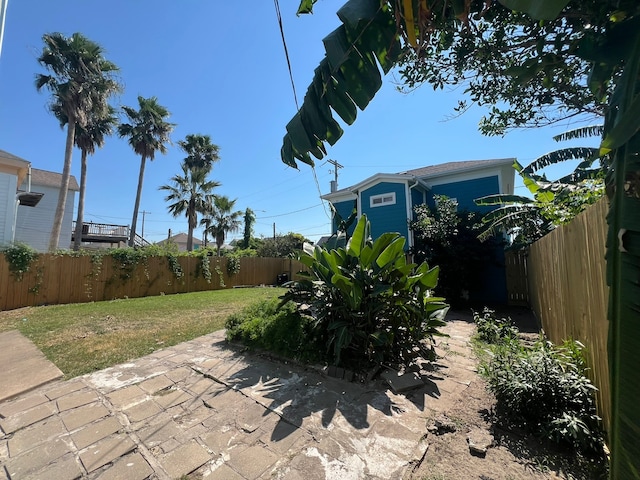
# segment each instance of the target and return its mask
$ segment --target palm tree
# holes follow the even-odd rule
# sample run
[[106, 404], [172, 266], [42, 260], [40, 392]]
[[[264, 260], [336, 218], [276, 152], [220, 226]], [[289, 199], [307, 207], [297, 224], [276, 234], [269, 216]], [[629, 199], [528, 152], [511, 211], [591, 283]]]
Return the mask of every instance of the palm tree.
[[131, 123], [123, 123], [118, 128], [119, 137], [128, 137], [128, 142], [135, 153], [141, 156], [141, 160], [138, 184], [132, 220], [129, 242], [129, 247], [134, 245], [138, 212], [140, 204], [146, 159], [153, 161], [157, 152], [166, 154], [166, 144], [170, 143], [170, 134], [175, 125], [165, 120], [170, 114], [166, 108], [158, 104], [156, 97], [145, 98], [138, 95], [139, 111], [127, 106], [121, 107]]
[[165, 190], [169, 192], [165, 199], [168, 202], [173, 202], [168, 207], [169, 211], [175, 218], [184, 213], [188, 220], [188, 229], [187, 250], [192, 252], [193, 246], [193, 231], [197, 226], [197, 214], [205, 212], [207, 207], [207, 202], [212, 190], [220, 185], [219, 182], [207, 180], [207, 170], [200, 168], [188, 168], [187, 164], [183, 161], [182, 168], [183, 175], [175, 175], [171, 180], [172, 184], [159, 187], [160, 190]]
[[178, 144], [187, 155], [184, 161], [188, 168], [203, 168], [209, 172], [215, 162], [219, 161], [219, 146], [212, 143], [209, 135], [195, 134], [187, 134], [184, 141], [179, 141]]
[[86, 126], [91, 111], [106, 107], [106, 100], [122, 88], [112, 75], [119, 69], [116, 65], [104, 58], [102, 48], [79, 33], [74, 34], [68, 38], [58, 32], [43, 35], [44, 47], [37, 61], [52, 74], [37, 74], [35, 84], [38, 91], [45, 88], [52, 93], [50, 108], [54, 113], [57, 108], [67, 117], [67, 132], [62, 180], [49, 243], [49, 251], [57, 250], [62, 226], [70, 176], [73, 146], [75, 141], [76, 125]]
[[208, 230], [215, 238], [217, 249], [217, 255], [220, 256], [220, 251], [221, 247], [224, 243], [226, 235], [230, 232], [237, 232], [242, 222], [241, 218], [244, 212], [240, 211], [231, 212], [235, 205], [236, 200], [231, 200], [225, 196], [216, 196], [213, 200], [213, 210], [212, 214], [213, 224]]
[[[118, 121], [116, 114], [116, 110], [110, 105], [105, 105], [106, 111], [101, 104], [96, 109], [90, 113], [86, 126], [82, 127], [79, 123], [76, 124], [75, 139], [75, 144], [81, 151], [81, 174], [78, 207], [74, 239], [73, 249], [77, 251], [79, 249], [81, 242], [84, 207], [84, 201], [86, 190], [87, 162], [87, 157], [94, 154], [96, 147], [101, 148], [104, 144], [105, 137], [113, 134]], [[52, 107], [53, 112], [60, 121], [61, 126], [67, 125], [68, 120], [60, 105], [56, 105]]]

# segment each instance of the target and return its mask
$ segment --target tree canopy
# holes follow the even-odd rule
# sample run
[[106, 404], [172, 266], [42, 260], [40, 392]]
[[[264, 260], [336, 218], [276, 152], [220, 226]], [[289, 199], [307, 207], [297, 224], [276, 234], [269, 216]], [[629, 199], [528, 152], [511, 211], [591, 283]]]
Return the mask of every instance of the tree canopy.
[[[480, 0], [435, 0], [427, 2], [362, 0], [350, 0], [336, 12], [343, 24], [324, 38], [326, 56], [317, 67], [300, 109], [287, 125], [281, 151], [282, 162], [297, 168], [297, 161], [313, 165], [312, 156], [320, 160], [326, 153], [326, 144], [333, 145], [344, 134], [337, 117], [350, 126], [357, 118], [357, 109], [364, 110], [382, 84], [381, 75], [397, 66], [407, 89], [426, 83], [436, 88], [459, 85], [464, 87], [466, 98], [461, 99], [457, 110], [463, 111], [471, 104], [488, 106], [489, 111], [479, 125], [484, 134], [502, 134], [511, 128], [541, 126], [579, 115], [586, 120], [606, 114], [607, 104], [623, 66], [620, 58], [628, 48], [631, 32], [640, 27], [636, 0], [608, 0], [521, 2], [529, 6], [553, 4], [553, 8], [538, 7], [545, 17], [543, 21], [513, 10], [514, 0], [487, 2]], [[303, 0], [298, 13], [310, 13], [315, 0]]]
[[48, 89], [51, 93], [50, 109], [59, 120], [67, 124], [67, 131], [64, 160], [61, 183], [49, 244], [49, 251], [57, 250], [62, 227], [71, 169], [73, 147], [75, 140], [76, 124], [85, 127], [92, 113], [106, 112], [108, 108], [108, 98], [119, 91], [122, 87], [114, 77], [119, 68], [104, 57], [104, 53], [101, 46], [76, 32], [70, 38], [58, 33], [50, 33], [43, 36], [44, 47], [38, 61], [49, 73], [45, 74], [37, 73], [35, 83], [37, 90]]

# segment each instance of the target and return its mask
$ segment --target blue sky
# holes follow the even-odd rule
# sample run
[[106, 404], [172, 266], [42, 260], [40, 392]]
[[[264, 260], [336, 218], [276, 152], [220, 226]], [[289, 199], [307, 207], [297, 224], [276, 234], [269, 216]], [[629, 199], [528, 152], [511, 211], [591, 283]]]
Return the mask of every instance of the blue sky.
[[[299, 171], [281, 164], [279, 153], [286, 125], [296, 110], [274, 6], [270, 1], [244, 3], [203, 0], [112, 0], [106, 3], [95, 0], [9, 0], [0, 64], [0, 148], [32, 162], [34, 168], [62, 172], [65, 134], [47, 108], [49, 95], [34, 88], [35, 73], [45, 73], [36, 60], [42, 49], [42, 34], [56, 31], [68, 35], [78, 31], [105, 48], [107, 58], [118, 65], [125, 92], [113, 101], [115, 106], [137, 106], [137, 96], [154, 97], [172, 113], [170, 120], [177, 125], [167, 154], [147, 163], [141, 205], [146, 212], [144, 234], [151, 242], [166, 238], [168, 232], [187, 232], [186, 217], [173, 218], [167, 211], [164, 193], [157, 189], [175, 175], [184, 156], [176, 143], [190, 133], [208, 134], [221, 149], [221, 161], [215, 165], [210, 177], [222, 183], [215, 193], [236, 198], [239, 211], [249, 207], [257, 213], [255, 235], [269, 236], [276, 233], [299, 232], [314, 241], [330, 231], [329, 210], [318, 197], [328, 191], [333, 174], [324, 160], [316, 163], [317, 184], [311, 169], [302, 165]], [[476, 129], [483, 110], [473, 109], [460, 118], [449, 120], [463, 89], [434, 92], [428, 85], [407, 95], [396, 92], [397, 77], [388, 75], [379, 94], [334, 147], [329, 147], [328, 156], [345, 167], [339, 170], [339, 187], [350, 186], [377, 172], [396, 172], [450, 161], [516, 157], [523, 164], [561, 146], [550, 137], [573, 127], [566, 124], [550, 128], [512, 132], [503, 138], [483, 138]], [[85, 220], [104, 223], [130, 224], [140, 162], [125, 140], [114, 136], [89, 160]], [[280, 5], [299, 103], [324, 52], [321, 39], [341, 24], [335, 14], [344, 1], [320, 0], [313, 15], [295, 16], [298, 0], [283, 0]], [[79, 180], [80, 152], [74, 151], [72, 172]], [[517, 182], [516, 193], [526, 193]], [[138, 233], [142, 227], [139, 215]]]

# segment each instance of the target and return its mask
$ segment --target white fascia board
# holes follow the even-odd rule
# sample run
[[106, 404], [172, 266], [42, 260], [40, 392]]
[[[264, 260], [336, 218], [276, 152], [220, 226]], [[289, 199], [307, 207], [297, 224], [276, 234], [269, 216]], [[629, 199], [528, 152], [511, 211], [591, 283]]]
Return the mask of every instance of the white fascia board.
[[319, 198], [329, 201], [333, 203], [342, 201], [358, 199], [361, 191], [366, 189], [371, 186], [382, 182], [397, 183], [404, 183], [417, 180], [414, 175], [404, 174], [398, 174], [378, 173], [348, 188], [335, 192], [323, 195]]
[[328, 201], [332, 203], [337, 203], [345, 201], [352, 201], [357, 198], [357, 194], [353, 192], [349, 191], [340, 191], [336, 192], [323, 195], [319, 198]]
[[359, 192], [368, 188], [369, 187], [379, 183], [385, 182], [394, 183], [404, 183], [415, 179], [415, 175], [405, 174], [392, 174], [378, 173], [351, 187], [350, 186], [350, 190]]

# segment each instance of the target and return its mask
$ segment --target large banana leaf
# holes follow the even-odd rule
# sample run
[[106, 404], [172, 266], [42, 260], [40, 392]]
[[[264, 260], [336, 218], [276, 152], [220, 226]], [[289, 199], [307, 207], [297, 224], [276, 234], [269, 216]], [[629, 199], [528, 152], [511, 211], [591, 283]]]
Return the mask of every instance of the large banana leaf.
[[610, 288], [609, 311], [610, 328], [609, 337], [609, 356], [611, 383], [612, 415], [609, 442], [611, 453], [611, 463], [610, 470], [612, 479], [640, 479], [640, 401], [640, 383], [638, 379], [638, 367], [640, 363], [640, 281], [640, 194], [640, 133], [638, 129], [640, 93], [640, 30], [637, 30], [632, 40], [633, 50], [626, 60], [622, 77], [612, 98], [614, 102], [605, 123], [606, 132], [601, 147], [602, 152], [612, 149], [613, 181], [609, 189], [614, 192], [608, 217], [607, 265], [608, 281]]
[[[337, 13], [343, 24], [323, 39], [326, 56], [315, 71], [313, 80], [305, 95], [302, 106], [287, 126], [287, 130], [281, 150], [282, 162], [297, 169], [297, 161], [313, 165], [312, 155], [319, 159], [326, 155], [324, 141], [333, 146], [343, 132], [333, 116], [334, 111], [347, 125], [355, 122], [358, 107], [363, 111], [380, 88], [382, 83], [380, 69], [386, 74], [399, 58], [401, 47], [395, 21], [386, 2], [375, 0], [349, 0]], [[310, 13], [315, 0], [302, 0], [297, 13]]]

